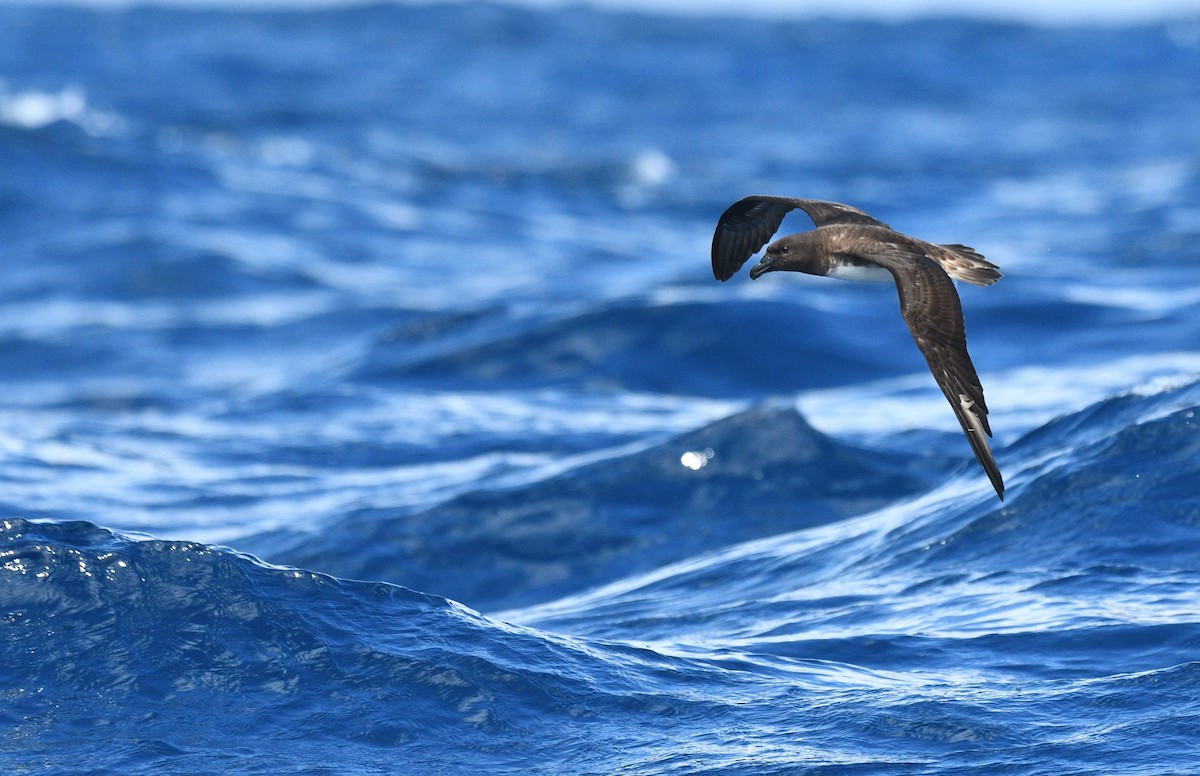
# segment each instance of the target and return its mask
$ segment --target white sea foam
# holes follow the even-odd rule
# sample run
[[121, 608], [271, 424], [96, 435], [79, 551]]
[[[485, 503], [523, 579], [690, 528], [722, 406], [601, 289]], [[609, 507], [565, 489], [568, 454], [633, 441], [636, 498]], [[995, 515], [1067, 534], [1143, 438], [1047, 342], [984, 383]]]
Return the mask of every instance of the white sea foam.
[[60, 121], [73, 122], [92, 135], [107, 135], [119, 126], [119, 117], [114, 113], [96, 109], [89, 105], [82, 89], [67, 87], [55, 92], [32, 90], [12, 90], [6, 82], [0, 80], [0, 124], [27, 130], [36, 130]]

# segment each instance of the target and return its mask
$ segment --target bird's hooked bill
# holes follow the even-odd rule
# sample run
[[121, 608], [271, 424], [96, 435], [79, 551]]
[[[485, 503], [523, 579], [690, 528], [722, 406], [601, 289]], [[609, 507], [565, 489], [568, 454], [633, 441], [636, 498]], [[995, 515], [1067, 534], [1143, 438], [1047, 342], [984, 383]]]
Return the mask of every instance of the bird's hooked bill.
[[758, 264], [751, 268], [749, 275], [751, 279], [755, 279], [764, 274], [773, 270], [774, 268], [772, 259], [768, 256], [764, 256]]

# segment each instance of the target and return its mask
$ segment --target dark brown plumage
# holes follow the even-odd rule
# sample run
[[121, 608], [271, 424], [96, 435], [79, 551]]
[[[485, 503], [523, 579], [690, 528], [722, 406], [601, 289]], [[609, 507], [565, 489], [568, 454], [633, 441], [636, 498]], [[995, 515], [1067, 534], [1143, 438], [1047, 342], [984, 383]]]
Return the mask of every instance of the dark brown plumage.
[[774, 235], [788, 211], [801, 208], [813, 219], [815, 230], [787, 236], [770, 245], [760, 263], [751, 269], [751, 278], [780, 269], [861, 281], [888, 272], [897, 284], [902, 314], [933, 375], [955, 413], [978, 460], [1002, 501], [1005, 485], [987, 440], [991, 433], [982, 387], [967, 350], [962, 306], [951, 276], [976, 285], [990, 285], [1002, 277], [996, 266], [968, 246], [931, 244], [902, 234], [860, 210], [835, 202], [751, 195], [735, 203], [720, 217], [712, 243], [712, 264], [715, 277], [725, 282]]

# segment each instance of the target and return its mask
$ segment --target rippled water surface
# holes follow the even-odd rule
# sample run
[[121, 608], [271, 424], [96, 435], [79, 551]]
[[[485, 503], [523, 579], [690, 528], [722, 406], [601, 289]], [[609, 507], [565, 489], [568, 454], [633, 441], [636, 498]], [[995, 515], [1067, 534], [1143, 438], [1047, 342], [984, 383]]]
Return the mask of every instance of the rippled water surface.
[[[1200, 20], [1088, 27], [939, 19], [896, 22], [714, 18], [466, 4], [260, 11], [0, 5], [0, 770], [16, 773], [1044, 773], [1190, 773], [1200, 769], [1200, 250]], [[960, 287], [972, 354], [987, 396], [1007, 500], [997, 500], [897, 312], [895, 288], [784, 274], [716, 283], [707, 262], [712, 228], [726, 205], [751, 192], [844, 200], [929, 241], [972, 244], [1006, 275], [992, 288]]]

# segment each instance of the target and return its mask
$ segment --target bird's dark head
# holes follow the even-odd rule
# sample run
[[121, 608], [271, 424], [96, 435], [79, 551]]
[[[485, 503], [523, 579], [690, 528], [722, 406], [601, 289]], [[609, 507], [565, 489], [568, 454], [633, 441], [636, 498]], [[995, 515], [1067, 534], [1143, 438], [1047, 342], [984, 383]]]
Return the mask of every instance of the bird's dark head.
[[771, 244], [767, 249], [763, 258], [750, 272], [750, 276], [753, 280], [768, 272], [785, 270], [815, 274], [823, 274], [818, 265], [817, 247], [812, 238], [813, 232], [805, 232], [784, 237]]

